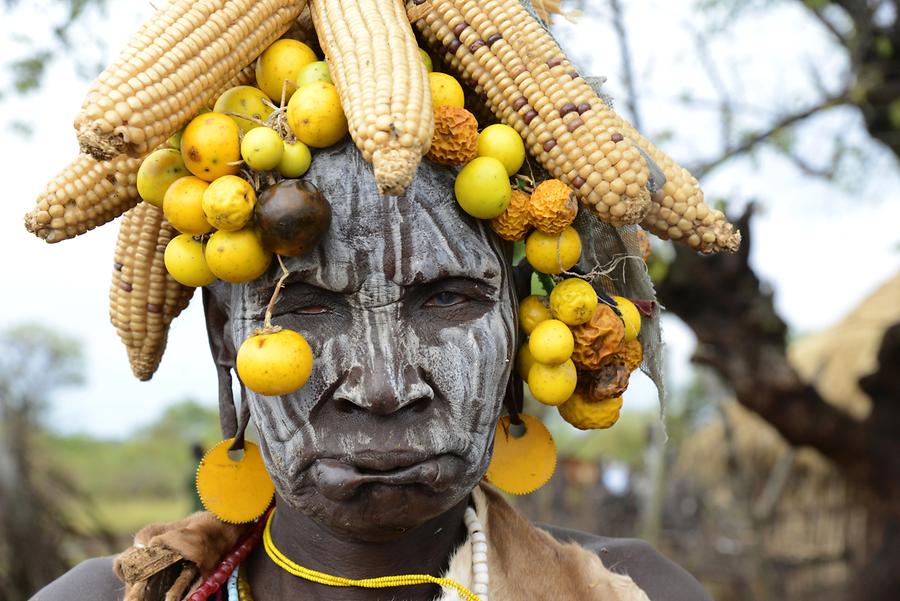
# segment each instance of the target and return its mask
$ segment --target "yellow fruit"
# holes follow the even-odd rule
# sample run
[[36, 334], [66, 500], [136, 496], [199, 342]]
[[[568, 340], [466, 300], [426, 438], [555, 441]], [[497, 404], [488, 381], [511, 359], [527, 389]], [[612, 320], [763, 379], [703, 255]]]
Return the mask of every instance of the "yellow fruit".
[[459, 173], [456, 178], [455, 187], [456, 198], [463, 210], [474, 217], [481, 219], [492, 219], [503, 213], [508, 207], [512, 192], [509, 180], [505, 169], [500, 161], [489, 157], [479, 157], [468, 163]]
[[297, 138], [309, 146], [316, 148], [324, 148], [339, 142], [348, 132], [348, 123], [340, 102], [335, 85], [322, 81], [318, 81], [302, 87], [292, 96], [287, 108], [288, 124]]
[[291, 394], [303, 386], [311, 374], [313, 358], [309, 344], [300, 334], [291, 330], [281, 329], [272, 333], [260, 333], [249, 337], [241, 345], [236, 358], [236, 368], [241, 381], [251, 390], [261, 395], [274, 396]]
[[167, 245], [164, 255], [164, 263], [169, 274], [177, 281], [183, 285], [190, 287], [200, 287], [208, 285], [215, 281], [216, 277], [209, 269], [204, 254], [204, 244], [186, 234], [182, 234], [173, 238]]
[[574, 349], [574, 338], [568, 326], [559, 320], [551, 319], [542, 322], [535, 327], [529, 338], [528, 344], [532, 355], [537, 362], [547, 365], [558, 365], [570, 359]]
[[[268, 103], [268, 97], [262, 90], [251, 86], [237, 86], [225, 91], [217, 100], [214, 106], [214, 110], [219, 113], [234, 113], [228, 115], [237, 124], [241, 131], [245, 133], [260, 126], [255, 120], [265, 123], [274, 110]], [[242, 118], [234, 115], [242, 115], [249, 118]]]
[[556, 406], [566, 402], [574, 392], [577, 384], [577, 371], [574, 364], [570, 359], [559, 365], [551, 366], [536, 362], [529, 371], [528, 380], [529, 389], [536, 400], [546, 405]]
[[621, 397], [617, 397], [597, 402], [587, 401], [580, 392], [575, 392], [568, 401], [558, 407], [559, 415], [567, 422], [581, 430], [604, 429], [611, 427], [618, 421], [623, 401]]
[[531, 368], [536, 363], [527, 344], [523, 344], [518, 350], [516, 358], [516, 369], [518, 374], [523, 380], [527, 381]]
[[641, 314], [635, 305], [629, 300], [620, 296], [613, 296], [612, 298], [615, 302], [618, 309], [621, 314], [625, 329], [625, 341], [626, 343], [637, 339], [641, 329]]
[[528, 217], [531, 224], [537, 229], [549, 235], [558, 235], [575, 220], [578, 210], [578, 202], [573, 190], [562, 181], [555, 179], [549, 179], [542, 182], [534, 189], [527, 206]]
[[526, 257], [530, 265], [536, 270], [543, 273], [554, 275], [567, 271], [576, 265], [581, 255], [582, 247], [579, 234], [573, 227], [569, 226], [558, 236], [553, 236], [537, 231], [530, 234], [526, 242]]
[[233, 119], [221, 113], [208, 112], [193, 119], [185, 129], [182, 138], [181, 151], [184, 162], [190, 172], [201, 179], [210, 182], [224, 175], [235, 174], [239, 171], [241, 158], [240, 153], [240, 129]]
[[164, 148], [155, 151], [143, 160], [138, 171], [136, 184], [138, 192], [143, 200], [158, 207], [162, 207], [165, 194], [171, 184], [178, 179], [190, 175], [183, 161], [180, 151], [172, 148]]
[[264, 249], [258, 234], [251, 226], [231, 233], [223, 230], [213, 233], [207, 244], [205, 254], [210, 269], [218, 278], [231, 283], [239, 283], [253, 280], [265, 273], [272, 259], [272, 253]]
[[183, 133], [183, 129], [177, 132], [168, 138], [166, 144], [168, 147], [179, 151], [180, 152]]
[[429, 72], [429, 80], [431, 89], [433, 105], [433, 109], [446, 105], [463, 108], [465, 103], [464, 93], [462, 87], [454, 77], [446, 73], [434, 72]]
[[206, 181], [194, 176], [185, 176], [172, 183], [166, 192], [163, 204], [163, 211], [167, 220], [181, 233], [192, 235], [201, 235], [211, 231], [212, 227], [207, 220], [203, 210], [203, 196], [209, 185]]
[[424, 64], [426, 68], [427, 72], [431, 73], [433, 70], [433, 63], [432, 59], [428, 53], [424, 49], [418, 48], [420, 53]]
[[281, 103], [283, 90], [285, 103], [289, 100], [297, 89], [292, 83], [296, 83], [301, 69], [308, 64], [317, 61], [315, 53], [305, 44], [297, 40], [289, 39], [280, 39], [269, 46], [259, 57], [256, 64], [256, 79], [258, 87], [272, 100], [277, 104]]
[[325, 61], [317, 61], [309, 63], [302, 67], [295, 82], [298, 87], [317, 81], [323, 81], [329, 83], [333, 83], [330, 73], [330, 69]]
[[484, 129], [478, 136], [477, 147], [478, 156], [486, 156], [495, 158], [502, 161], [509, 177], [518, 172], [525, 160], [525, 147], [522, 138], [514, 128], [504, 124], [493, 124]]
[[521, 301], [518, 314], [520, 327], [525, 333], [530, 335], [536, 326], [542, 322], [551, 319], [551, 314], [547, 304], [547, 296], [530, 295]]
[[268, 127], [258, 127], [246, 133], [241, 142], [241, 156], [249, 167], [258, 171], [267, 171], [276, 168], [280, 162], [284, 151], [284, 142], [280, 135], [273, 129]]
[[598, 304], [598, 297], [592, 286], [586, 281], [576, 278], [569, 278], [556, 285], [550, 295], [550, 310], [554, 317], [571, 326], [575, 326], [583, 324], [590, 320]]
[[203, 194], [202, 207], [209, 224], [220, 230], [235, 231], [244, 227], [252, 217], [256, 201], [256, 195], [252, 186], [245, 180], [237, 176], [230, 175], [219, 178], [211, 183]]
[[282, 157], [277, 167], [278, 171], [283, 177], [291, 179], [300, 177], [306, 173], [311, 165], [312, 157], [308, 146], [302, 142], [289, 143], [284, 140]]

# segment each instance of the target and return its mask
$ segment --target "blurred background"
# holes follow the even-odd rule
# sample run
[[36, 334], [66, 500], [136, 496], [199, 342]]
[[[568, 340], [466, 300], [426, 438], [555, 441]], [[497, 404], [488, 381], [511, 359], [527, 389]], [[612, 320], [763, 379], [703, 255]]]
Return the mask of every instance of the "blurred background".
[[[900, 600], [900, 68], [900, 23], [897, 0], [572, 0], [562, 4], [572, 19], [555, 17], [553, 31], [584, 74], [605, 75], [618, 111], [702, 180], [709, 202], [722, 206], [743, 230], [744, 246], [738, 255], [701, 258], [656, 240], [649, 264], [665, 314], [667, 396], [663, 413], [650, 380], [634, 377], [620, 422], [608, 431], [580, 433], [545, 411], [561, 451], [552, 482], [537, 493], [513, 501], [535, 520], [606, 535], [644, 538], [697, 576], [718, 601], [830, 600]], [[107, 319], [106, 300], [116, 227], [110, 226], [52, 248], [25, 232], [21, 219], [46, 182], [78, 152], [71, 125], [88, 84], [142, 22], [153, 14], [151, 4], [120, 0], [6, 0], [0, 3], [0, 165], [3, 175], [0, 227], [3, 284], [0, 296], [0, 600], [20, 601], [85, 557], [118, 552], [138, 528], [152, 521], [177, 519], [197, 507], [192, 478], [200, 453], [219, 439], [215, 380], [198, 301], [174, 322], [162, 368], [148, 384], [134, 381], [123, 349]]]

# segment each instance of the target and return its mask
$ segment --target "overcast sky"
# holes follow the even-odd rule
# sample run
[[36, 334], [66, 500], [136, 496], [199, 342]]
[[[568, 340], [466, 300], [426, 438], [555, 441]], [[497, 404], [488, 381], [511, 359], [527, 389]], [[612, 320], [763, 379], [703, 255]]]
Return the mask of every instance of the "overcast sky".
[[[61, 430], [120, 437], [157, 416], [165, 405], [188, 397], [214, 404], [216, 380], [208, 354], [198, 297], [172, 327], [168, 350], [157, 375], [147, 384], [134, 380], [122, 346], [108, 320], [107, 297], [116, 225], [109, 225], [77, 239], [50, 247], [24, 231], [22, 217], [47, 181], [76, 155], [77, 145], [71, 124], [89, 84], [75, 74], [71, 61], [56, 62], [41, 93], [0, 101], [0, 162], [3, 178], [0, 223], [3, 283], [0, 299], [0, 328], [23, 322], [39, 322], [82, 340], [89, 367], [87, 387], [61, 395], [54, 404], [51, 422]], [[715, 172], [702, 182], [708, 197], [733, 199], [736, 207], [755, 197], [764, 208], [756, 223], [753, 263], [763, 278], [775, 288], [777, 307], [795, 333], [811, 332], [832, 324], [900, 267], [900, 179], [893, 155], [866, 140], [859, 115], [845, 109], [820, 116], [803, 130], [797, 144], [810, 160], [821, 160], [835, 131], [858, 131], [867, 161], [856, 178], [837, 186], [804, 177], [793, 165], [769, 151]], [[835, 89], [844, 60], [825, 35], [799, 8], [788, 7], [749, 17], [709, 47], [710, 59], [741, 104], [754, 108], [742, 117], [745, 128], [759, 126], [781, 110], [797, 109], [814, 100], [809, 73], [816, 68], [824, 86]], [[699, 24], [688, 0], [632, 0], [624, 4], [638, 73], [645, 133], [652, 138], [669, 133], [661, 146], [676, 158], [713, 156], [720, 142], [716, 116], [708, 110], [684, 109], [677, 100], [686, 91], [709, 101], [717, 98], [713, 85], [697, 62], [692, 29]], [[619, 51], [606, 15], [559, 27], [564, 44], [586, 73], [609, 76], [608, 89], [612, 96], [622, 98]], [[52, 2], [26, 2], [12, 16], [4, 12], [0, 32], [0, 58], [20, 56], [19, 32], [46, 39]], [[93, 34], [105, 39], [112, 52], [152, 13], [148, 4], [127, 0], [109, 0], [108, 14], [93, 21]], [[676, 383], [685, 381], [692, 342], [686, 327], [669, 319], [664, 334], [671, 356], [669, 374]], [[626, 395], [626, 406], [650, 406], [655, 398], [650, 384], [638, 382]], [[10, 133], [7, 126], [13, 118], [29, 120], [35, 130], [30, 138]]]

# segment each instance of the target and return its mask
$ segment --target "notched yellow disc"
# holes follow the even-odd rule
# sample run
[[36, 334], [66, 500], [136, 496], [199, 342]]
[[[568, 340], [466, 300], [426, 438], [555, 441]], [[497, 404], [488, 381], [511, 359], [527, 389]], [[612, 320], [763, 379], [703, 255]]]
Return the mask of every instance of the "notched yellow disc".
[[243, 455], [239, 460], [233, 460], [229, 455], [228, 450], [234, 439], [226, 439], [213, 447], [203, 458], [198, 467], [196, 480], [197, 490], [204, 507], [225, 522], [237, 524], [250, 522], [261, 516], [269, 506], [274, 495], [274, 486], [266, 470], [258, 447], [253, 442], [245, 441]]
[[522, 427], [511, 426], [509, 416], [502, 416], [498, 423], [494, 443], [493, 456], [486, 475], [488, 481], [505, 492], [516, 495], [524, 495], [535, 491], [547, 483], [555, 471], [557, 451], [551, 434], [539, 419], [522, 413], [520, 417], [524, 425], [524, 433], [517, 432]]

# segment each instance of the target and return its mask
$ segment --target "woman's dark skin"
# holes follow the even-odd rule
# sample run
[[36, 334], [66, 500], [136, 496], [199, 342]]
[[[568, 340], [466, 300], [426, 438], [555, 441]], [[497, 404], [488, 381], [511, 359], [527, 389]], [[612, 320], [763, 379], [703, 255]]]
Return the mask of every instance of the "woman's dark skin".
[[[351, 144], [318, 154], [308, 177], [333, 204], [331, 229], [314, 252], [286, 263], [293, 275], [275, 309], [275, 323], [300, 331], [314, 348], [315, 364], [310, 383], [293, 395], [276, 398], [251, 396], [250, 408], [260, 434], [261, 450], [277, 490], [277, 509], [272, 530], [274, 542], [284, 554], [303, 566], [353, 579], [412, 573], [441, 574], [466, 534], [462, 517], [470, 494], [488, 466], [493, 431], [510, 374], [515, 336], [514, 305], [510, 271], [502, 247], [485, 224], [462, 214], [453, 198], [453, 173], [425, 161], [406, 198], [377, 198], [371, 171]], [[593, 548], [613, 571], [629, 574], [654, 600], [708, 599], [691, 577], [640, 542], [604, 540], [561, 531], [558, 535]], [[436, 587], [420, 586], [381, 590], [332, 588], [297, 579], [273, 564], [260, 546], [246, 563], [254, 596], [259, 601], [290, 599], [369, 601], [434, 599], [440, 592]], [[274, 269], [267, 277], [243, 286], [214, 288], [213, 294], [228, 319], [208, 321], [214, 354], [236, 345], [258, 326], [278, 273]], [[35, 596], [42, 601], [120, 600], [122, 588], [111, 573], [109, 561], [96, 560], [73, 571]]]

